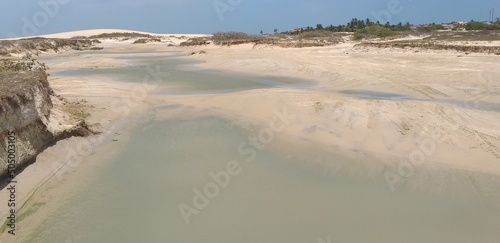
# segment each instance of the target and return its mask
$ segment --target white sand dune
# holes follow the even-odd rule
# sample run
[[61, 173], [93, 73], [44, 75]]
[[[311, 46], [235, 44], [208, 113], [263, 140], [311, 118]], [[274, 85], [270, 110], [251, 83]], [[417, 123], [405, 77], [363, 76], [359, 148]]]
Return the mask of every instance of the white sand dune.
[[89, 30], [85, 30], [66, 32], [52, 34], [44, 35], [43, 35], [39, 37], [52, 38], [69, 38], [77, 36], [83, 36], [88, 37], [94, 35], [104, 34], [109, 33], [115, 33], [132, 32], [136, 33], [147, 34], [155, 36], [160, 34], [132, 30], [118, 29], [91, 29]]
[[34, 36], [26, 37], [15, 38], [3, 39], [6, 40], [14, 40], [18, 39], [34, 37], [55, 38], [71, 38], [77, 36], [83, 36], [87, 37], [107, 33], [127, 33], [131, 32], [144, 34], [148, 34], [154, 36], [173, 36], [177, 37], [184, 36], [189, 38], [198, 37], [209, 36], [206, 34], [173, 34], [169, 33], [163, 34], [140, 31], [121, 29], [90, 29], [88, 30], [84, 30], [65, 32], [50, 34]]

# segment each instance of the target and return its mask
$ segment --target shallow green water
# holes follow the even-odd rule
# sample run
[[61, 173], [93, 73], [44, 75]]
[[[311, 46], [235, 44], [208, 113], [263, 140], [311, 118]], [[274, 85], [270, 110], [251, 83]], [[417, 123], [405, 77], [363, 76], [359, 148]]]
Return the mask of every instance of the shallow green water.
[[[186, 120], [179, 119], [152, 121], [134, 127], [132, 138], [117, 157], [104, 162], [105, 166], [91, 177], [92, 183], [84, 186], [76, 196], [71, 198], [32, 233], [28, 242], [203, 242], [211, 243], [230, 242], [318, 242], [318, 236], [326, 241], [327, 236], [331, 236], [331, 242], [496, 242], [500, 236], [500, 213], [484, 205], [482, 199], [474, 199], [477, 195], [471, 194], [467, 203], [403, 189], [392, 194], [383, 180], [367, 180], [360, 177], [325, 173], [324, 168], [303, 165], [309, 162], [281, 156], [269, 149], [258, 152], [255, 160], [247, 162], [248, 155], [244, 156], [238, 152], [238, 145], [250, 135], [254, 135], [252, 130], [245, 130], [222, 119], [209, 117]], [[218, 191], [213, 188], [204, 193], [204, 186], [215, 182], [210, 172], [218, 173], [226, 169], [228, 162], [235, 160], [237, 174], [223, 181], [228, 185]], [[212, 193], [213, 198], [207, 197], [208, 204], [198, 197], [198, 204], [206, 204], [204, 208], [196, 209], [193, 200], [195, 187], [206, 196]], [[182, 203], [199, 211], [190, 216], [188, 225], [179, 208]], [[329, 154], [313, 154], [328, 163], [341, 163], [341, 159]]]
[[[156, 83], [160, 86], [153, 91], [157, 94], [190, 94], [213, 93], [230, 92], [262, 88], [285, 87], [295, 87], [297, 88], [311, 86], [315, 82], [294, 78], [274, 76], [267, 76], [261, 77], [207, 70], [194, 70], [185, 67], [197, 63], [194, 61], [179, 58], [178, 53], [173, 52], [165, 56], [129, 55], [123, 53], [115, 58], [127, 60], [133, 65], [130, 67], [106, 68], [102, 69], [82, 69], [54, 72], [53, 75], [60, 76], [69, 76], [84, 77], [91, 80], [94, 77], [106, 77], [117, 78], [119, 81], [141, 83], [146, 77], [149, 83]], [[150, 72], [154, 70], [159, 76], [153, 76]]]

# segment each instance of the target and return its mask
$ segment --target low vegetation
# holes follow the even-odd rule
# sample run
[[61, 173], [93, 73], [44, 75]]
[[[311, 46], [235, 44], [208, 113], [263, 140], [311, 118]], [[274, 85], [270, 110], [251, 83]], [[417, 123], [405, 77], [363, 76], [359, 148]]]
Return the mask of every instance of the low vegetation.
[[89, 50], [93, 48], [95, 44], [101, 43], [100, 41], [95, 39], [59, 39], [37, 38], [28, 38], [30, 39], [12, 40], [6, 40], [0, 41], [0, 57], [7, 57], [11, 56], [11, 53], [20, 54], [28, 52], [44, 52], [51, 51], [58, 52], [63, 49], [82, 50]]
[[180, 46], [195, 46], [206, 45], [210, 44], [210, 42], [208, 38], [204, 37], [195, 37], [197, 38], [192, 38], [184, 42], [180, 43]]
[[159, 38], [140, 38], [133, 42], [133, 44], [143, 44], [156, 42], [157, 43], [161, 42], [161, 39]]
[[473, 41], [500, 41], [500, 31], [480, 30], [482, 31], [462, 31], [458, 32], [452, 31], [445, 31], [433, 32], [429, 35], [422, 40], [429, 41], [443, 41], [441, 42], [454, 41], [466, 42]]
[[355, 49], [371, 48], [392, 49], [403, 49], [416, 52], [423, 50], [451, 51], [461, 52], [466, 54], [473, 53], [479, 53], [500, 55], [500, 47], [496, 46], [477, 46], [455, 45], [443, 44], [426, 41], [394, 41], [390, 42], [371, 42], [363, 43], [355, 45]]
[[44, 85], [48, 86], [47, 76], [49, 76], [47, 73], [48, 67], [43, 63], [36, 60], [38, 53], [33, 54], [29, 53], [18, 60], [13, 60], [7, 59], [0, 62], [0, 97], [6, 97], [14, 93], [27, 93], [31, 89], [35, 82], [45, 82]]
[[499, 25], [496, 23], [491, 24], [487, 24], [482, 22], [470, 21], [472, 22], [467, 23], [465, 27], [466, 30], [498, 30], [500, 29], [500, 25]]
[[117, 38], [154, 38], [154, 36], [147, 34], [140, 33], [134, 32], [114, 32], [112, 33], [106, 33], [95, 35], [89, 37], [87, 38], [94, 39], [98, 39]]
[[[36, 85], [36, 82], [47, 82], [46, 85], [48, 85], [47, 76], [45, 72], [36, 72], [32, 71], [28, 72], [22, 72], [8, 71], [4, 70], [0, 72], [0, 97], [9, 97], [13, 94], [22, 94], [29, 93], [34, 85]], [[1, 104], [0, 109], [1, 111]]]
[[332, 36], [333, 33], [329, 31], [323, 30], [313, 30], [315, 31], [310, 31], [299, 33], [298, 36], [302, 38], [313, 38], [324, 37], [328, 37]]
[[31, 53], [27, 53], [27, 54], [20, 59], [21, 60], [14, 61], [9, 59], [5, 60], [1, 63], [0, 64], [0, 72], [39, 72], [46, 73], [46, 71], [50, 68], [43, 63], [38, 62], [35, 57], [38, 57], [38, 53], [33, 54]]
[[219, 45], [229, 45], [241, 42], [257, 42], [261, 40], [263, 38], [260, 36], [255, 36], [242, 32], [218, 32], [213, 34], [212, 39], [213, 43]]
[[354, 35], [354, 39], [359, 40], [363, 39], [376, 38], [383, 38], [392, 37], [398, 35], [399, 33], [390, 29], [380, 26], [369, 26], [362, 29], [357, 30]]
[[[262, 35], [258, 36], [254, 35], [250, 35], [242, 32], [220, 32], [213, 34], [211, 39], [214, 44], [224, 46], [229, 46], [243, 44], [266, 45], [277, 46], [285, 48], [292, 48], [313, 47], [337, 44], [344, 41], [342, 37], [346, 34], [327, 32], [329, 31], [313, 31], [298, 35], [294, 35], [282, 33], [278, 33], [273, 35]], [[192, 40], [185, 43], [186, 44]]]

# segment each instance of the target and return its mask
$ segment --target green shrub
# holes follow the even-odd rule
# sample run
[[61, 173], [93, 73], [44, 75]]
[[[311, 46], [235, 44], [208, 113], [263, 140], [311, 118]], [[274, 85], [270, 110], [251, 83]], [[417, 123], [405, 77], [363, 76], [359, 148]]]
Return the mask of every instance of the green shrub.
[[378, 37], [383, 38], [397, 35], [398, 33], [387, 28], [380, 26], [369, 26], [362, 29], [356, 31], [354, 35], [354, 39], [359, 40], [368, 37]]
[[465, 28], [467, 30], [485, 30], [487, 28], [486, 24], [481, 22], [472, 21], [468, 23], [467, 24]]
[[466, 30], [496, 30], [500, 29], [500, 27], [494, 24], [487, 24], [482, 22], [470, 21], [465, 27]]
[[429, 32], [439, 30], [443, 30], [445, 29], [443, 25], [439, 24], [433, 24], [423, 27], [418, 28], [418, 31]]
[[315, 31], [310, 31], [299, 33], [299, 37], [304, 38], [309, 38], [326, 37], [330, 37], [332, 34], [333, 33], [325, 30], [313, 30]]

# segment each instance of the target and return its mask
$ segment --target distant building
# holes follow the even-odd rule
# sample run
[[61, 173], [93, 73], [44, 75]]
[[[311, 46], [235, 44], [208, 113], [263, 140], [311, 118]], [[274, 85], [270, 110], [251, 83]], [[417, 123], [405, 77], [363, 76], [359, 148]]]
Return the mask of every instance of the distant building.
[[286, 32], [291, 33], [300, 32], [301, 29], [297, 27], [296, 26], [293, 30], [289, 30]]
[[442, 24], [443, 27], [447, 30], [451, 30], [456, 27], [452, 24]]
[[457, 21], [450, 23], [455, 27], [462, 27], [466, 25], [468, 23], [464, 22], [455, 22]]

